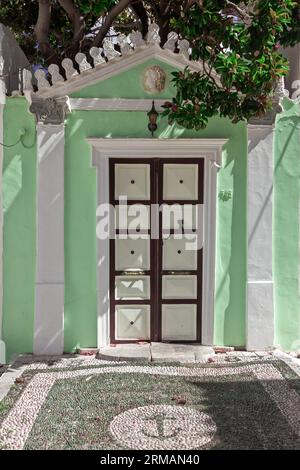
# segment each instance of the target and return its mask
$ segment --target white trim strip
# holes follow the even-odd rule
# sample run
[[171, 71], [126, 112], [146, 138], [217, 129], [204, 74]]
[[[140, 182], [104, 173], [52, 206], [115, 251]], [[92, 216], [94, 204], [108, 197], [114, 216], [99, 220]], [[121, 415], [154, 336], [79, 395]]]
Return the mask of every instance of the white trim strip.
[[[90, 98], [70, 98], [69, 100], [70, 108], [73, 110], [83, 110], [106, 111], [139, 111], [148, 112], [151, 108], [153, 99], [112, 99]], [[167, 101], [172, 101], [172, 98], [162, 100], [154, 100], [157, 111], [161, 112], [165, 109], [161, 107]]]

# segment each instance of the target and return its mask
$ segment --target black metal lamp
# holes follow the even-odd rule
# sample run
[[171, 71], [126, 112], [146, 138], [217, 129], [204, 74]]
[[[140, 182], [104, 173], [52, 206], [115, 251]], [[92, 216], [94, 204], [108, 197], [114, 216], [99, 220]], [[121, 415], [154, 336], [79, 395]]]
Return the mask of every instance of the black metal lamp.
[[153, 138], [154, 134], [154, 133], [157, 129], [157, 119], [159, 114], [156, 109], [155, 106], [154, 100], [153, 100], [151, 109], [147, 114], [149, 118], [149, 121], [148, 128], [152, 135]]

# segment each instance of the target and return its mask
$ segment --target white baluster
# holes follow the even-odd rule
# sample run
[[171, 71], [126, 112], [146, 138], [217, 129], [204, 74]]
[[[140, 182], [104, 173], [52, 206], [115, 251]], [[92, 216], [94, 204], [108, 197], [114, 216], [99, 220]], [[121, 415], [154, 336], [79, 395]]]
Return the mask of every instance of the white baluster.
[[52, 82], [53, 85], [58, 82], [63, 82], [64, 80], [63, 76], [60, 73], [59, 68], [57, 64], [51, 64], [48, 68], [49, 73], [51, 74], [51, 78]]
[[50, 84], [46, 78], [46, 75], [44, 70], [42, 69], [38, 69], [34, 74], [34, 75], [37, 80], [38, 87], [39, 89], [48, 88], [50, 87]]
[[75, 57], [75, 61], [78, 63], [80, 72], [82, 72], [86, 70], [91, 69], [91, 65], [88, 62], [85, 54], [80, 52], [78, 53], [77, 53]]
[[120, 34], [118, 37], [118, 42], [120, 46], [122, 55], [125, 56], [133, 52], [133, 48], [130, 45], [128, 41], [128, 37], [124, 34]]
[[104, 58], [102, 57], [101, 53], [101, 49], [97, 47], [92, 47], [89, 52], [93, 60], [94, 66], [95, 67], [98, 65], [102, 64], [106, 62]]
[[294, 100], [299, 100], [300, 98], [300, 80], [296, 80], [292, 82], [292, 89], [296, 90], [292, 93], [291, 99]]
[[145, 42], [140, 31], [132, 31], [132, 32], [129, 37], [132, 44], [135, 49], [140, 47], [145, 46], [146, 43]]
[[62, 60], [62, 65], [65, 70], [66, 74], [66, 78], [69, 79], [77, 75], [78, 75], [78, 73], [74, 67], [72, 60], [70, 58], [66, 58]]
[[103, 48], [105, 55], [109, 61], [117, 57], [120, 57], [120, 53], [119, 52], [115, 50], [114, 45], [109, 39], [105, 38], [103, 42]]
[[149, 29], [147, 35], [147, 43], [151, 45], [159, 45], [161, 40], [160, 39], [159, 31], [159, 27], [156, 23], [152, 23], [149, 25]]
[[278, 80], [277, 85], [275, 91], [275, 95], [281, 98], [288, 96], [288, 92], [285, 88], [285, 82], [284, 77], [280, 77]]
[[33, 89], [32, 82], [32, 72], [26, 69], [23, 69], [22, 73], [23, 77], [23, 90], [31, 90]]
[[4, 60], [0, 53], [0, 105], [5, 103], [6, 97], [5, 99], [6, 89], [6, 85], [4, 75]]
[[190, 48], [189, 41], [188, 41], [185, 39], [179, 41], [179, 45], [180, 53], [184, 55], [185, 58], [189, 60], [190, 53], [189, 50]]
[[178, 39], [178, 34], [175, 32], [170, 32], [168, 35], [168, 39], [166, 43], [164, 44], [163, 48], [169, 50], [172, 52], [174, 52], [176, 47], [176, 43]]

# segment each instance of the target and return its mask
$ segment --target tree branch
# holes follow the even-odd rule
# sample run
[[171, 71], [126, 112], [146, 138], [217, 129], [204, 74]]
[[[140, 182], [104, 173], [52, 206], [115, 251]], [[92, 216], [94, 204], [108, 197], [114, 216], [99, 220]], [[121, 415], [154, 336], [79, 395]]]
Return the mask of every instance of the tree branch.
[[85, 23], [84, 16], [82, 16], [80, 11], [78, 7], [74, 4], [72, 0], [58, 0], [59, 3], [64, 10], [65, 10], [71, 21], [73, 26], [73, 38], [75, 43], [78, 44], [82, 39], [84, 35], [85, 29]]
[[100, 46], [113, 23], [116, 17], [125, 9], [126, 9], [131, 2], [131, 0], [120, 0], [118, 4], [113, 7], [107, 14], [106, 16], [103, 24], [93, 41], [93, 46]]
[[170, 16], [169, 12], [171, 6], [169, 1], [167, 0], [160, 0], [159, 4], [159, 8], [160, 12], [157, 19], [159, 27], [159, 33], [161, 41], [160, 43], [161, 47], [166, 43], [170, 29]]
[[131, 3], [131, 7], [137, 17], [140, 21], [142, 26], [142, 30], [141, 30], [143, 37], [144, 38], [145, 38], [148, 32], [148, 15], [146, 10], [141, 0], [137, 0], [139, 1], [132, 1]]
[[158, 18], [160, 14], [160, 10], [155, 0], [145, 0], [145, 1], [151, 8], [153, 13], [156, 17], [157, 18]]
[[241, 9], [239, 6], [232, 2], [228, 0], [225, 0], [225, 2], [227, 6], [227, 10], [231, 13], [235, 12], [237, 16], [241, 18], [242, 20], [247, 21], [251, 20], [251, 18], [249, 14], [246, 10]]
[[186, 0], [184, 6], [183, 5], [183, 10], [186, 11], [190, 9], [196, 2], [200, 8], [203, 6], [203, 1], [199, 0]]

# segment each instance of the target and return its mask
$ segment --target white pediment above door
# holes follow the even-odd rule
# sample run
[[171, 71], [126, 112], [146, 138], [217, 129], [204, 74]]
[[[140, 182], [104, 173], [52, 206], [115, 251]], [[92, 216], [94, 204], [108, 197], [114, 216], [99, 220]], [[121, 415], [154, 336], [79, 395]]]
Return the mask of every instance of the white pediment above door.
[[[48, 68], [48, 73], [42, 69], [37, 70], [34, 75], [34, 84], [37, 90], [31, 94], [41, 98], [54, 98], [71, 95], [82, 89], [109, 79], [148, 61], [153, 61], [152, 70], [145, 74], [144, 79], [145, 90], [149, 93], [153, 92], [153, 86], [156, 92], [160, 92], [164, 83], [164, 74], [155, 63], [157, 61], [165, 64], [175, 70], [184, 70], [187, 66], [193, 71], [203, 72], [203, 64], [191, 59], [192, 50], [189, 43], [186, 39], [180, 39], [175, 31], [168, 34], [168, 40], [163, 47], [160, 47], [159, 27], [152, 23], [149, 27], [149, 32], [145, 40], [139, 31], [133, 31], [127, 36], [121, 34], [112, 41], [108, 37], [103, 40], [103, 48], [92, 47], [87, 54], [80, 52], [76, 55], [74, 60], [64, 57], [59, 68], [57, 64], [51, 64]], [[32, 90], [32, 84], [30, 71], [24, 78], [24, 90]], [[155, 83], [157, 78], [153, 81], [153, 72], [160, 74], [159, 83]], [[218, 76], [214, 73], [214, 79], [218, 80]]]
[[[82, 71], [79, 75], [74, 68], [73, 77], [71, 73], [66, 81], [57, 81], [54, 85], [50, 86], [45, 83], [43, 77], [39, 84], [39, 89], [35, 94], [40, 97], [48, 98], [69, 95], [84, 88], [104, 81], [131, 69], [141, 64], [150, 60], [157, 60], [173, 67], [176, 69], [182, 70], [188, 66], [195, 71], [202, 71], [202, 65], [198, 62], [188, 60], [183, 54], [176, 54], [157, 45], [144, 46], [136, 50], [129, 55], [115, 57], [107, 62], [100, 63], [93, 68], [89, 68]], [[70, 70], [72, 65], [69, 63]]]

